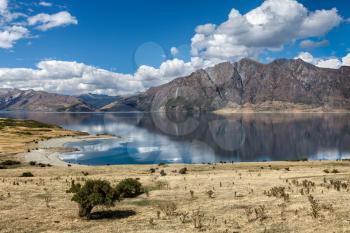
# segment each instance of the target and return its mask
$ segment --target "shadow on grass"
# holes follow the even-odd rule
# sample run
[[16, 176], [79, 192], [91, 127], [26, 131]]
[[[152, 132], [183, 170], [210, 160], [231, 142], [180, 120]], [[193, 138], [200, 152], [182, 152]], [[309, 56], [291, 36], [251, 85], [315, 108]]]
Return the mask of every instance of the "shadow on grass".
[[110, 210], [108, 211], [99, 211], [91, 213], [90, 220], [94, 220], [109, 219], [121, 219], [130, 217], [136, 215], [136, 212], [132, 210]]

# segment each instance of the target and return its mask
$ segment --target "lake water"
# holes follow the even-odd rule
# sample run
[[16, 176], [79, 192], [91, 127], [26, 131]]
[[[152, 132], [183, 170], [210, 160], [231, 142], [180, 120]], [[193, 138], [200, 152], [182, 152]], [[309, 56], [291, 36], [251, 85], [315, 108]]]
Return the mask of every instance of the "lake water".
[[303, 159], [316, 160], [330, 160], [350, 158], [350, 115], [346, 114], [238, 114], [228, 117], [218, 116], [213, 114], [135, 113], [0, 113], [0, 117], [7, 117], [37, 120], [43, 122], [60, 125], [65, 128], [87, 132], [91, 134], [110, 134], [121, 136], [121, 140], [110, 139], [66, 144], [67, 147], [76, 147], [80, 151], [67, 154], [61, 154], [61, 158], [68, 162], [90, 165], [125, 164], [190, 163], [225, 162], [299, 160]]

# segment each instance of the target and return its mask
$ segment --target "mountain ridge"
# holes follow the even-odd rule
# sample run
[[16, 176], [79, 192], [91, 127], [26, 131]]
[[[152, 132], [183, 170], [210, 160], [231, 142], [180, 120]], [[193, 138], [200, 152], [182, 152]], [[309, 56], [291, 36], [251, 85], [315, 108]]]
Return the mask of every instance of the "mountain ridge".
[[51, 112], [89, 112], [93, 111], [93, 108], [78, 98], [73, 96], [55, 94], [42, 91], [27, 90], [11, 89], [7, 88], [5, 89], [0, 89], [0, 110], [11, 111], [28, 111]]
[[160, 86], [151, 88], [143, 93], [117, 101], [100, 110], [105, 111], [118, 111], [128, 109], [132, 109], [136, 111], [185, 111], [189, 110], [220, 111], [224, 109], [231, 109], [231, 111], [300, 111], [319, 111], [350, 110], [350, 67], [344, 66], [338, 69], [319, 68], [300, 59], [295, 60], [279, 59], [267, 64], [260, 63], [251, 59], [246, 58], [234, 63], [226, 62], [218, 64], [213, 67], [198, 70], [187, 76], [178, 78]]
[[60, 95], [41, 91], [0, 88], [0, 110], [13, 111], [44, 111], [67, 112], [85, 112], [100, 111], [105, 112], [124, 111], [213, 111], [218, 113], [276, 111], [303, 111], [307, 112], [318, 111], [350, 111], [350, 66], [344, 66], [337, 69], [319, 68], [300, 59], [293, 60], [285, 59], [278, 59], [268, 64], [263, 64], [249, 58], [245, 58], [237, 62], [224, 62], [205, 69], [200, 69], [187, 76], [177, 78], [165, 84], [151, 88], [141, 93], [129, 96], [113, 96], [90, 94], [90, 93], [77, 96]]

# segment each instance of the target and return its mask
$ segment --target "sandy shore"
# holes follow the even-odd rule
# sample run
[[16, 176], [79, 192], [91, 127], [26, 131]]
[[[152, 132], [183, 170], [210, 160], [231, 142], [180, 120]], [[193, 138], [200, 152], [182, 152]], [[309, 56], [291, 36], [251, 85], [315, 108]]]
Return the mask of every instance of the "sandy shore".
[[[63, 145], [70, 142], [89, 141], [99, 139], [109, 139], [113, 138], [120, 139], [116, 137], [103, 135], [104, 136], [96, 136], [90, 135], [88, 136], [73, 136], [50, 139], [45, 141], [40, 141], [37, 145], [38, 150], [33, 150], [29, 153], [25, 153], [24, 156], [26, 162], [34, 161], [38, 163], [49, 164], [55, 166], [67, 166], [67, 163], [60, 159], [59, 156], [61, 153], [74, 151], [76, 148], [67, 148]], [[72, 166], [81, 166], [83, 165], [72, 164]]]

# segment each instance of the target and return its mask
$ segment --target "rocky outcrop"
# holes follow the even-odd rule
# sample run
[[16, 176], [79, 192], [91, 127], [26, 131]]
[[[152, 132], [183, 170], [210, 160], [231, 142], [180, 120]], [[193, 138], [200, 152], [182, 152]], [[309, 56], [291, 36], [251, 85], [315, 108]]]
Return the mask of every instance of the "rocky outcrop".
[[16, 89], [0, 89], [0, 110], [13, 111], [20, 111], [59, 112], [88, 112], [93, 111], [93, 108], [76, 97], [47, 93], [48, 92], [30, 90], [24, 91]]
[[226, 62], [204, 70], [199, 70], [186, 77], [179, 78], [161, 86], [152, 88], [141, 94], [126, 98], [103, 107], [101, 111], [166, 111], [173, 110], [178, 111], [195, 110], [214, 111], [222, 109], [234, 110], [269, 111], [300, 110], [305, 111], [318, 110], [316, 111], [350, 110], [350, 67], [342, 67], [338, 69], [330, 69], [320, 68], [299, 59], [295, 60], [280, 59], [268, 64], [262, 64], [249, 59], [244, 59], [238, 62], [232, 63]]

